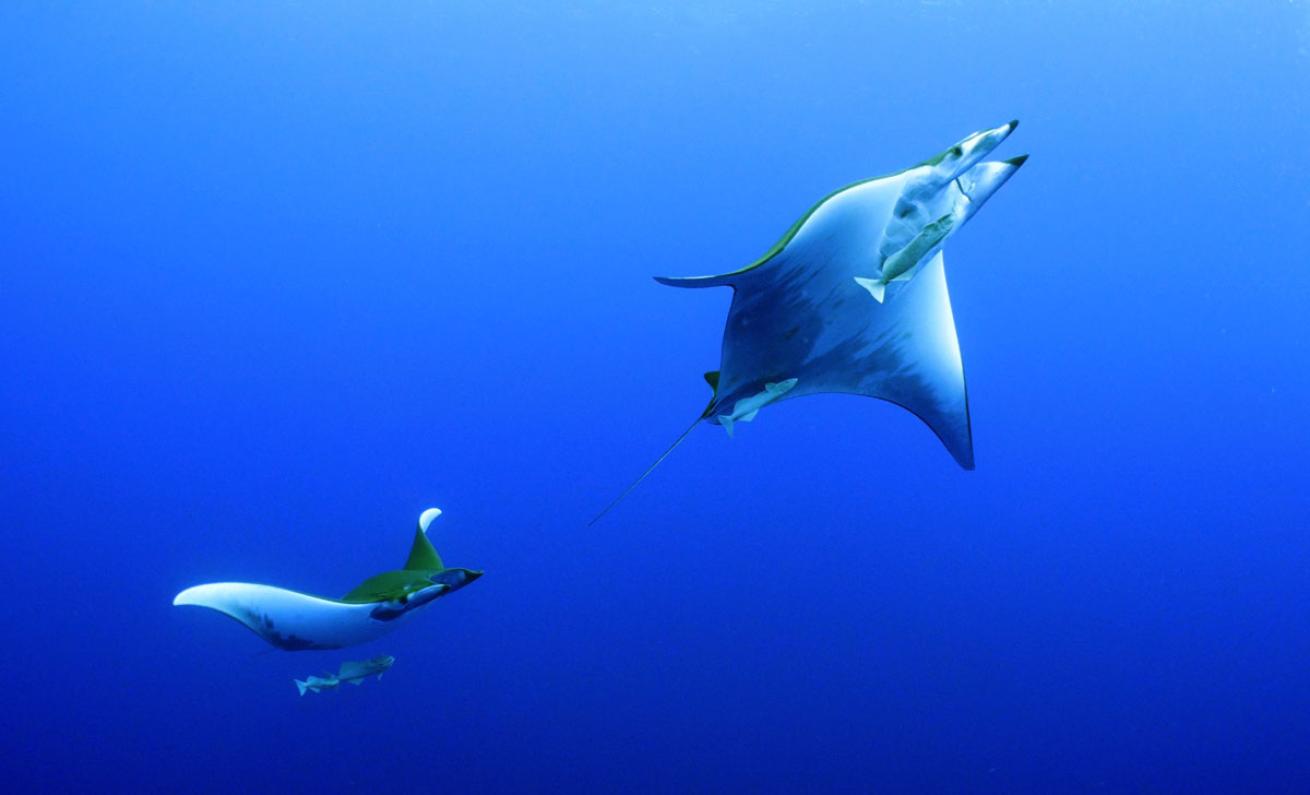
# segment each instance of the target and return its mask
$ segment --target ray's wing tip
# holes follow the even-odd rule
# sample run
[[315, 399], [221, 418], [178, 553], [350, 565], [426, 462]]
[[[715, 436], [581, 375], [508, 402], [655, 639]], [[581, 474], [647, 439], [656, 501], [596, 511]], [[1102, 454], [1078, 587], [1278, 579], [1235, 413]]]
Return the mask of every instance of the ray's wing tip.
[[689, 288], [723, 286], [732, 284], [729, 280], [730, 274], [722, 275], [682, 277], [662, 276], [653, 276], [654, 280], [659, 283], [668, 286]]
[[205, 606], [203, 599], [204, 594], [211, 590], [211, 584], [193, 586], [186, 588], [175, 595], [172, 601], [172, 606]]
[[654, 280], [662, 285], [678, 287], [688, 287], [703, 286], [709, 277], [685, 277], [663, 276], [653, 276]]

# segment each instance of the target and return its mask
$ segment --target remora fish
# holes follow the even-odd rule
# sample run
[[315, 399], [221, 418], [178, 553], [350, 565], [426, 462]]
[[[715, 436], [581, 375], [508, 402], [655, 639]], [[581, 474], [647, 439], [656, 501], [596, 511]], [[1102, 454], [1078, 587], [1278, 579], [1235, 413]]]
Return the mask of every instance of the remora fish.
[[293, 680], [302, 696], [308, 691], [317, 693], [326, 690], [334, 690], [344, 682], [349, 682], [359, 686], [368, 676], [376, 675], [378, 679], [394, 664], [395, 658], [388, 655], [361, 661], [347, 661], [342, 663], [337, 674], [325, 674], [321, 677], [309, 676], [304, 680]]

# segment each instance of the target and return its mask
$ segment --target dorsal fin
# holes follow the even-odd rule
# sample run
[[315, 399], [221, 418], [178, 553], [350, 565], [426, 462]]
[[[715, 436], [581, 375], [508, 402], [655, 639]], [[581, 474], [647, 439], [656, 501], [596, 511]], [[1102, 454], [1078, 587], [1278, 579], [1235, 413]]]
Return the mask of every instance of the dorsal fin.
[[404, 567], [407, 570], [444, 570], [444, 565], [439, 555], [428, 538], [426, 532], [429, 525], [442, 512], [436, 508], [431, 508], [424, 511], [420, 516], [416, 533], [407, 561]]
[[709, 402], [701, 416], [702, 419], [709, 417], [712, 413], [717, 400], [717, 396], [720, 377], [720, 371], [709, 371], [704, 373], [704, 379], [711, 388], [713, 393]]

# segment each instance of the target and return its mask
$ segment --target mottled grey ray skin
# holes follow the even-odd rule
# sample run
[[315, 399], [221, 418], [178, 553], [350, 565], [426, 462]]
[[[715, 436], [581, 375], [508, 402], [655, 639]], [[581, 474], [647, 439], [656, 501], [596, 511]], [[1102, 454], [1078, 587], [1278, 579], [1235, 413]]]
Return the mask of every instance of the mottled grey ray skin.
[[[1015, 127], [1016, 122], [971, 136], [925, 164], [888, 176], [860, 182], [823, 200], [797, 223], [780, 244], [751, 266], [723, 276], [657, 279], [673, 286], [730, 286], [735, 290], [724, 333], [721, 365], [714, 397], [702, 417], [714, 422], [739, 401], [761, 393], [766, 383], [795, 378], [798, 383], [778, 401], [820, 393], [862, 394], [899, 404], [921, 418], [937, 434], [960, 465], [970, 470], [974, 464], [966, 386], [939, 244], [927, 250], [914, 266], [894, 275], [882, 304], [855, 280], [881, 276], [883, 266], [905, 244], [887, 240], [897, 236], [908, 238], [906, 195], [923, 206], [917, 230], [947, 211], [956, 215], [952, 235], [1024, 160], [1020, 158], [1000, 163], [978, 163]], [[902, 218], [893, 225], [893, 212]]]

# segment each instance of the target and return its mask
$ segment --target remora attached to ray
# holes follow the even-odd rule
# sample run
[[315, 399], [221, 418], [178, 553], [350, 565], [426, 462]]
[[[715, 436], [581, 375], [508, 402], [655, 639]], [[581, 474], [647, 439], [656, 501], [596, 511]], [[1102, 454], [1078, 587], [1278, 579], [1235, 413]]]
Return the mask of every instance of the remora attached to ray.
[[321, 676], [308, 676], [305, 680], [293, 679], [301, 696], [308, 692], [317, 693], [338, 688], [344, 681], [359, 686], [368, 676], [375, 676], [380, 680], [385, 672], [391, 668], [395, 660], [393, 656], [385, 655], [361, 661], [346, 661], [340, 664], [337, 674], [326, 673]]
[[388, 633], [415, 610], [476, 580], [483, 572], [461, 568], [447, 568], [426, 535], [429, 525], [442, 511], [432, 507], [421, 514], [411, 550], [404, 568], [372, 576], [340, 599], [325, 598], [273, 586], [238, 582], [209, 583], [185, 589], [172, 600], [175, 606], [191, 605], [211, 608], [238, 621], [272, 645], [289, 651], [340, 648], [368, 642]]
[[[818, 393], [860, 394], [893, 402], [915, 414], [931, 428], [962, 467], [973, 469], [974, 461], [964, 372], [945, 276], [942, 247], [1025, 162], [1026, 155], [1003, 161], [983, 161], [1018, 125], [1012, 122], [970, 135], [929, 160], [891, 175], [860, 181], [830, 194], [808, 210], [766, 254], [744, 268], [720, 275], [684, 278], [656, 277], [660, 283], [681, 287], [731, 287], [735, 291], [724, 331], [720, 368], [704, 376], [715, 393], [700, 418], [732, 429], [734, 423], [753, 419], [758, 410], [770, 404]], [[601, 515], [632, 489], [631, 485]]]

